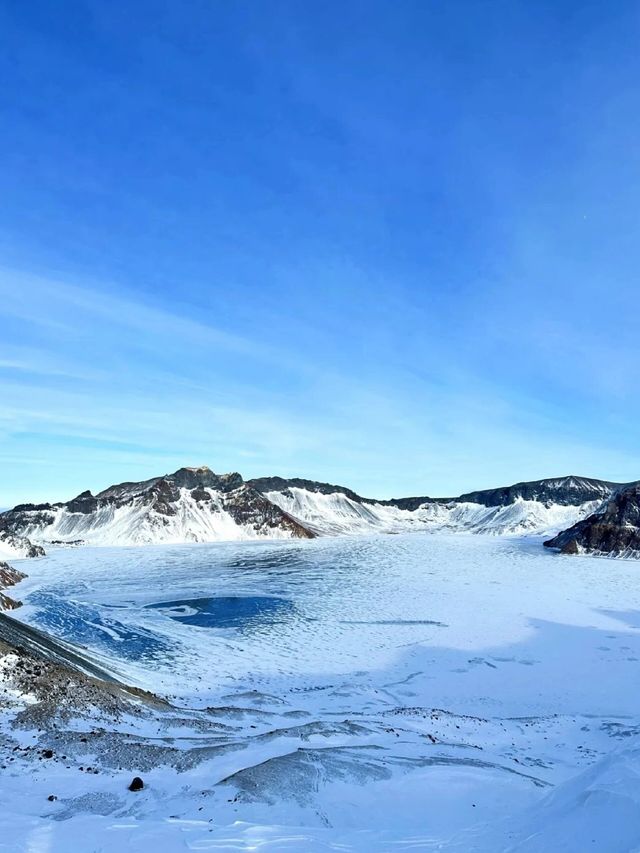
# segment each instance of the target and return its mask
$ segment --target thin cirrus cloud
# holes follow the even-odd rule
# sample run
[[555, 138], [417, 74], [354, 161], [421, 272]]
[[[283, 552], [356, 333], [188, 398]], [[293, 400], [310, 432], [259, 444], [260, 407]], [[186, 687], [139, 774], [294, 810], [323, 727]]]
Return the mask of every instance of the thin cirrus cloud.
[[406, 494], [452, 494], [475, 488], [518, 479], [564, 473], [568, 458], [579, 472], [615, 477], [636, 461], [630, 453], [609, 451], [598, 437], [591, 444], [522, 392], [505, 396], [493, 382], [476, 376], [462, 358], [442, 367], [438, 382], [430, 369], [420, 371], [389, 356], [388, 370], [383, 372], [385, 352], [375, 354], [373, 371], [341, 358], [313, 361], [309, 353], [228, 333], [125, 292], [115, 293], [5, 273], [2, 280], [12, 299], [3, 298], [1, 310], [9, 333], [20, 333], [27, 342], [0, 344], [0, 387], [4, 404], [0, 412], [0, 455], [5, 473], [0, 503], [69, 497], [85, 488], [102, 488], [117, 480], [145, 478], [183, 464], [206, 463], [219, 470], [239, 469], [249, 477], [269, 473], [309, 476], [347, 484], [366, 494], [383, 497]]
[[81, 287], [56, 280], [24, 275], [15, 271], [1, 270], [0, 275], [0, 291], [3, 301], [1, 309], [3, 315], [57, 331], [63, 330], [79, 338], [85, 333], [94, 336], [101, 326], [111, 335], [119, 329], [130, 334], [129, 343], [141, 346], [153, 338], [156, 347], [161, 336], [167, 336], [167, 344], [173, 339], [188, 339], [192, 345], [203, 345], [235, 352], [256, 353], [258, 349], [253, 342], [145, 303], [138, 299], [134, 300], [96, 288]]
[[70, 7], [62, 17], [33, 16], [32, 4], [16, 4], [1, 15], [6, 46], [0, 57], [6, 105], [0, 216], [0, 505], [37, 498], [58, 498], [198, 462], [251, 475], [297, 475], [344, 483], [367, 495], [447, 494], [570, 472], [626, 481], [640, 476], [635, 425], [638, 421], [637, 195], [638, 79], [637, 20], [631, 8], [584, 4], [569, 16], [555, 5], [468, 6], [462, 17], [453, 5], [410, 2], [400, 8], [384, 3], [336, 7], [199, 4], [187, 17], [169, 4], [132, 19], [109, 3], [88, 15]]

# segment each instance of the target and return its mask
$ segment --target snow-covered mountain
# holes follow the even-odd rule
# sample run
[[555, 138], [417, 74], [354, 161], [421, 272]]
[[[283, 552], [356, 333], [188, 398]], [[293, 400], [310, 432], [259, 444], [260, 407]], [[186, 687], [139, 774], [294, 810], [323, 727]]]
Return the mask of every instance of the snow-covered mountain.
[[287, 481], [276, 477], [251, 481], [265, 496], [318, 535], [329, 535], [380, 531], [393, 533], [420, 530], [431, 532], [442, 531], [504, 534], [551, 533], [590, 515], [619, 485], [583, 478], [565, 477], [527, 483], [445, 499], [417, 497], [380, 501], [363, 498], [350, 490], [327, 484], [296, 480]]
[[560, 549], [563, 553], [574, 554], [584, 552], [603, 555], [637, 557], [640, 553], [640, 484], [633, 484], [615, 493], [586, 518], [575, 523], [544, 544], [548, 547]]
[[70, 501], [51, 504], [24, 504], [0, 514], [0, 557], [33, 556], [43, 551], [36, 543], [127, 545], [269, 538], [312, 538], [318, 535], [419, 532], [468, 532], [506, 535], [553, 534], [591, 515], [604, 501], [622, 489], [621, 484], [575, 477], [565, 477], [516, 484], [512, 486], [470, 493], [454, 498], [411, 497], [388, 500], [366, 499], [347, 487], [307, 480], [272, 477], [244, 481], [239, 473], [218, 475], [205, 466], [197, 468], [182, 468], [174, 473], [139, 482], [127, 482], [109, 487], [95, 495], [87, 490]]
[[88, 490], [70, 501], [56, 504], [20, 505], [0, 516], [0, 525], [10, 532], [39, 542], [105, 545], [125, 545], [251, 539], [262, 537], [283, 538], [312, 538], [314, 534], [241, 479], [239, 474], [216, 475], [206, 467], [180, 469], [173, 474], [138, 483], [124, 483], [110, 487], [94, 496]]

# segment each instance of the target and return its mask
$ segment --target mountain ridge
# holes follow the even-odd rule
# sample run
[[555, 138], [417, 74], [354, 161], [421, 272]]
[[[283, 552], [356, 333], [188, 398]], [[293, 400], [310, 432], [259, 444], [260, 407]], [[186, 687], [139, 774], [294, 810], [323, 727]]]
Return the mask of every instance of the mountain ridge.
[[572, 475], [522, 482], [507, 486], [471, 492], [450, 499], [419, 496], [381, 500], [361, 496], [348, 487], [302, 478], [264, 477], [245, 480], [239, 472], [217, 474], [207, 466], [181, 467], [174, 472], [140, 481], [127, 481], [107, 487], [95, 494], [87, 489], [70, 500], [55, 503], [21, 504], [0, 514], [0, 540], [19, 537], [23, 543], [31, 539], [42, 543], [136, 544], [264, 538], [312, 538], [316, 536], [370, 532], [459, 531], [499, 533], [548, 533], [567, 527], [593, 513], [597, 506], [630, 485]]

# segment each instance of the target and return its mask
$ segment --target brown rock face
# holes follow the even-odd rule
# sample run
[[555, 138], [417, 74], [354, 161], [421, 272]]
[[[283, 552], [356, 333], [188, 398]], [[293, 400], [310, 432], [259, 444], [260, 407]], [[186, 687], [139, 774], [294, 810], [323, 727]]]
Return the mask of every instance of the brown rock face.
[[244, 484], [239, 488], [224, 496], [224, 508], [238, 524], [250, 525], [258, 532], [264, 532], [270, 528], [279, 528], [287, 531], [297, 538], [315, 538], [315, 534], [310, 531], [291, 516], [266, 498], [255, 489]]
[[15, 569], [5, 562], [0, 561], [0, 588], [5, 588], [13, 585], [27, 577], [27, 575]]
[[22, 602], [18, 600], [13, 599], [0, 591], [0, 611], [14, 610], [22, 606]]

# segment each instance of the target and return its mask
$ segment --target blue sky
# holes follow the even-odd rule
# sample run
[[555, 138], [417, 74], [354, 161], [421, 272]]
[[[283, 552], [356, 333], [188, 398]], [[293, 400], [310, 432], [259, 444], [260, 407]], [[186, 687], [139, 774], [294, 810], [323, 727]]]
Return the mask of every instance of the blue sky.
[[569, 472], [622, 480], [640, 478], [638, 272], [640, 268], [640, 8], [637, 3], [567, 2], [247, 2], [7, 2], [0, 7], [0, 465], [0, 506], [24, 500], [59, 499], [122, 480], [144, 478], [192, 463], [254, 475], [297, 475], [344, 483], [367, 495], [447, 494]]

